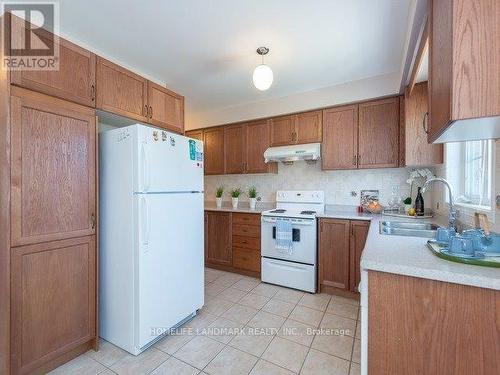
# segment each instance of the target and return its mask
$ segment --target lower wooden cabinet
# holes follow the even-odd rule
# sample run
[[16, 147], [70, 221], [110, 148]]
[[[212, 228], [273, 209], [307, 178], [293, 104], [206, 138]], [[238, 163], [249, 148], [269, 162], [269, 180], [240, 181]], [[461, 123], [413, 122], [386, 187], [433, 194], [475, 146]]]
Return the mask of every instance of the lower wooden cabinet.
[[97, 338], [96, 309], [96, 240], [95, 235], [58, 241], [12, 248], [11, 262], [11, 373], [18, 374], [37, 372], [52, 368], [63, 362], [59, 358]]
[[492, 375], [500, 374], [500, 291], [426, 279], [373, 271], [368, 271], [368, 374], [373, 375], [400, 374], [415, 375], [467, 375], [471, 374]]
[[244, 274], [256, 277], [260, 276], [261, 261], [260, 246], [260, 214], [235, 213], [215, 211], [205, 211], [205, 261], [207, 266]]
[[337, 290], [357, 292], [357, 288], [360, 278], [360, 272], [359, 263], [366, 239], [370, 222], [362, 221], [356, 221], [333, 219], [320, 219], [319, 224], [319, 243], [318, 288], [320, 292], [332, 293]]
[[231, 213], [225, 212], [205, 211], [205, 260], [207, 264], [215, 264], [231, 266], [232, 262], [231, 235]]

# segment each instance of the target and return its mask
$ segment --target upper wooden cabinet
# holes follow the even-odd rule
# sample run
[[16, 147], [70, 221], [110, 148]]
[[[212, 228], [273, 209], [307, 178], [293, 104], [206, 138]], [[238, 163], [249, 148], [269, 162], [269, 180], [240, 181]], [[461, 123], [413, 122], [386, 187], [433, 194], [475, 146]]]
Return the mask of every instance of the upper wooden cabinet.
[[378, 168], [399, 167], [399, 127], [400, 119], [399, 110], [400, 102], [399, 97], [377, 100], [359, 104], [358, 141], [358, 168]]
[[180, 133], [184, 132], [184, 97], [181, 96], [155, 83], [148, 81], [148, 111], [149, 123]]
[[305, 112], [295, 115], [296, 120], [295, 133], [295, 143], [299, 144], [306, 143], [313, 143], [322, 141], [322, 111]]
[[267, 148], [269, 148], [271, 143], [270, 138], [270, 128], [269, 121], [265, 120], [247, 123], [245, 129], [245, 168], [245, 173], [277, 173], [277, 163], [265, 163], [263, 154]]
[[210, 175], [224, 174], [225, 170], [225, 165], [224, 154], [225, 146], [224, 127], [218, 127], [216, 128], [209, 128], [204, 131], [203, 142], [204, 140], [204, 170], [205, 174]]
[[357, 142], [358, 120], [358, 105], [345, 106], [328, 109], [323, 111], [323, 140], [321, 152], [322, 152], [322, 169], [326, 170], [345, 169], [353, 169], [357, 168]]
[[207, 263], [211, 263], [230, 266], [232, 263], [232, 256], [231, 239], [232, 235], [231, 226], [231, 213], [225, 212], [205, 211], [205, 259]]
[[294, 116], [290, 115], [291, 116], [284, 116], [270, 119], [271, 127], [271, 146], [280, 146], [292, 144], [295, 142], [295, 121]]
[[245, 129], [245, 125], [239, 124], [240, 125], [224, 126], [224, 141], [225, 173], [228, 174], [240, 174], [245, 172], [245, 143], [246, 145], [245, 136], [246, 134]]
[[[500, 62], [500, 2], [493, 0], [429, 0], [429, 7], [429, 127], [428, 142], [436, 140], [453, 121], [482, 117], [500, 116]], [[465, 126], [475, 127], [474, 121]]]
[[410, 96], [406, 91], [404, 99], [404, 124], [402, 124], [402, 146], [403, 151], [402, 166], [427, 166], [443, 163], [443, 144], [429, 144], [427, 139], [428, 113], [428, 105], [427, 82], [415, 84]]
[[96, 150], [95, 146], [96, 124], [93, 109], [20, 88], [14, 87], [11, 91], [11, 149], [12, 153], [11, 174], [11, 245], [15, 246], [94, 234], [96, 218], [95, 163]]
[[190, 130], [192, 131], [187, 131], [185, 132], [185, 136], [188, 137], [202, 141], [203, 141], [203, 130]]
[[[24, 70], [20, 71], [16, 70], [11, 71], [11, 83], [26, 88], [81, 104], [88, 106], [94, 107], [96, 91], [95, 80], [96, 56], [92, 53], [60, 37], [56, 39], [59, 49], [59, 68], [56, 70]], [[40, 33], [49, 33], [44, 30], [38, 29]], [[20, 37], [24, 34], [20, 32], [15, 35]], [[44, 40], [43, 34], [39, 39]], [[13, 27], [15, 27], [16, 22], [13, 22]], [[19, 20], [16, 16], [13, 20]]]
[[322, 111], [314, 111], [312, 112], [306, 112], [293, 115], [284, 116], [270, 119], [271, 127], [271, 146], [279, 146], [295, 144], [310, 143], [321, 142], [322, 138]]
[[96, 107], [103, 110], [144, 122], [148, 122], [148, 99], [147, 95], [148, 81], [144, 78], [122, 67], [100, 57], [97, 57], [97, 90]]

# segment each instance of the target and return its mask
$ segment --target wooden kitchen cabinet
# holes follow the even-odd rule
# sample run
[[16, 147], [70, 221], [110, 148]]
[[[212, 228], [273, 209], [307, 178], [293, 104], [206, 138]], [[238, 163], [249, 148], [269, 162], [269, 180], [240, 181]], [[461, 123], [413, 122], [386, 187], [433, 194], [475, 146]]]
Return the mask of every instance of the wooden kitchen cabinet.
[[225, 169], [224, 150], [225, 150], [224, 129], [223, 127], [219, 127], [215, 128], [208, 128], [204, 130], [204, 152], [205, 166], [204, 171], [206, 175], [216, 175], [225, 173]]
[[199, 140], [203, 142], [204, 140], [203, 135], [203, 131], [201, 130], [194, 130], [190, 131], [186, 131], [184, 136]]
[[428, 166], [443, 163], [443, 144], [432, 144], [428, 143], [427, 135], [428, 117], [428, 86], [426, 81], [415, 85], [410, 95], [407, 90], [404, 99], [404, 124], [402, 124], [403, 132], [402, 131], [403, 143], [402, 150], [404, 154], [402, 166]]
[[[56, 43], [59, 49], [59, 66], [57, 70], [13, 70], [10, 72], [12, 84], [91, 107], [95, 107], [95, 96], [96, 92], [95, 79], [96, 57], [93, 53], [70, 42], [58, 36]], [[18, 28], [25, 28], [25, 22], [18, 17], [12, 17], [12, 24], [13, 30], [18, 30]], [[49, 32], [42, 29], [37, 29], [38, 38], [43, 42], [48, 42]], [[13, 38], [20, 38], [25, 34], [21, 30], [12, 34]], [[18, 21], [23, 21], [21, 26]]]
[[93, 109], [13, 86], [11, 93], [11, 148], [12, 152], [11, 175], [11, 246], [24, 245], [95, 234], [96, 212], [96, 159], [95, 137], [96, 133], [96, 121]]
[[299, 144], [312, 143], [318, 143], [322, 141], [322, 111], [313, 111], [311, 112], [306, 112], [295, 115], [296, 120], [295, 131], [295, 143]]
[[500, 324], [500, 291], [401, 275], [372, 271], [368, 271], [368, 348], [367, 368], [370, 375], [400, 374], [415, 375], [468, 375], [473, 374], [492, 375], [500, 373], [500, 350], [499, 346]]
[[322, 218], [319, 222], [319, 242], [318, 285], [319, 292], [333, 293], [336, 291], [351, 292], [356, 293], [360, 280], [360, 259], [365, 244], [370, 222], [357, 220], [346, 220]]
[[[499, 72], [500, 50], [500, 2], [493, 0], [432, 0], [428, 2], [429, 16], [429, 127], [428, 141], [433, 142], [455, 121], [495, 116], [500, 116], [500, 76]], [[477, 124], [472, 121], [465, 127], [473, 127]]]
[[296, 139], [295, 130], [295, 119], [293, 115], [288, 115], [290, 116], [285, 116], [273, 118], [269, 120], [271, 125], [271, 146], [280, 146], [287, 145], [295, 143]]
[[246, 134], [244, 124], [238, 124], [240, 125], [224, 126], [224, 148], [225, 170], [225, 174], [241, 174], [245, 172], [246, 157], [245, 152], [245, 148], [246, 142], [245, 138]]
[[233, 263], [233, 267], [253, 276], [259, 276], [261, 267], [260, 240], [261, 236], [260, 215], [256, 214], [234, 213], [232, 215], [232, 241]]
[[268, 120], [261, 121], [257, 121], [246, 124], [245, 131], [245, 160], [246, 158], [245, 167], [245, 173], [277, 173], [277, 163], [265, 163], [263, 155], [266, 149], [270, 147], [271, 143], [270, 125]]
[[400, 104], [399, 97], [381, 99], [359, 104], [358, 139], [358, 168], [381, 168], [398, 167], [399, 163], [399, 124], [400, 122], [399, 109]]
[[231, 213], [225, 212], [205, 211], [205, 260], [207, 264], [225, 265], [230, 266], [232, 265], [231, 229]]
[[148, 122], [154, 125], [182, 134], [184, 131], [184, 98], [164, 87], [150, 81], [147, 82], [148, 94]]
[[358, 105], [350, 105], [327, 109], [323, 111], [323, 133], [322, 156], [321, 161], [323, 170], [349, 169], [353, 169], [357, 168], [357, 140], [358, 118]]
[[350, 224], [349, 220], [328, 219], [320, 219], [319, 250], [319, 280], [318, 285], [320, 292], [328, 292], [335, 288], [345, 290], [349, 290], [349, 270], [350, 234]]
[[97, 69], [96, 73], [97, 87], [96, 108], [143, 122], [148, 122], [148, 81], [144, 78], [118, 65], [97, 56]]
[[358, 292], [358, 288], [360, 281], [360, 264], [362, 252], [364, 248], [369, 229], [370, 223], [369, 221], [351, 221], [350, 251], [350, 278], [349, 276], [350, 284], [349, 288], [351, 292]]
[[96, 242], [95, 235], [19, 247], [12, 249], [11, 268], [11, 368], [12, 374], [43, 373], [64, 361], [64, 354], [74, 351], [84, 352], [90, 349], [89, 342], [97, 338], [96, 309]]

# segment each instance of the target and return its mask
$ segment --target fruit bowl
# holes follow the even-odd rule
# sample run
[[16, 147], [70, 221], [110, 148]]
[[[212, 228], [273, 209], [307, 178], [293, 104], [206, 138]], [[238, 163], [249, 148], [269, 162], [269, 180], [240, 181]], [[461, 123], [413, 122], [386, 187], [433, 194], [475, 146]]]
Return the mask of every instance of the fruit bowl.
[[373, 201], [363, 206], [369, 212], [373, 214], [380, 214], [383, 210], [385, 208], [376, 201]]

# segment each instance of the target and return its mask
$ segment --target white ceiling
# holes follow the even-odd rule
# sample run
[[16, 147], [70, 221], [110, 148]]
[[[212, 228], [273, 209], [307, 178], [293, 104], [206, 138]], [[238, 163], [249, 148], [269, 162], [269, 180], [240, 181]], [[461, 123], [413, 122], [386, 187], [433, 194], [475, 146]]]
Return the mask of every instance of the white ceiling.
[[[411, 0], [216, 0], [148, 1], [126, 0], [65, 0], [60, 2], [61, 12], [61, 34], [104, 56], [133, 69], [177, 91], [186, 96], [186, 110], [193, 113], [215, 110], [294, 94], [400, 71], [403, 59]], [[261, 61], [254, 51], [261, 45], [271, 48], [265, 62], [273, 69], [275, 80], [269, 91], [261, 92], [252, 86], [252, 70]]]

